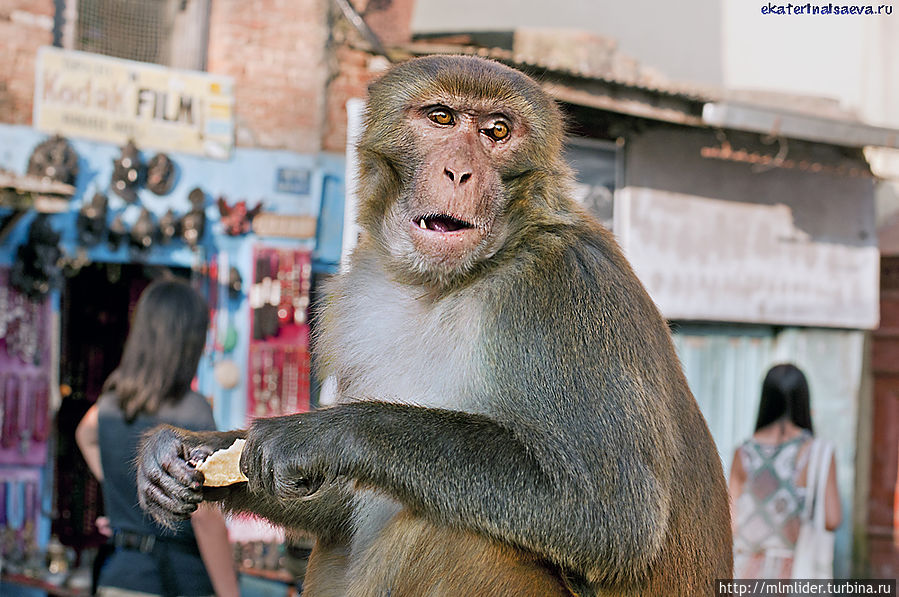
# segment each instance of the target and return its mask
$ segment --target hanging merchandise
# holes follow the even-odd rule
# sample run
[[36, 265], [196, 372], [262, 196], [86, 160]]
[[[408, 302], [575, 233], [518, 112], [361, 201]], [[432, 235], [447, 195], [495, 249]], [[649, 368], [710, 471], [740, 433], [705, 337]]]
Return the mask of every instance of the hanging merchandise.
[[159, 232], [160, 242], [163, 244], [167, 244], [174, 238], [179, 235], [179, 222], [177, 217], [172, 209], [168, 209], [159, 222]]
[[85, 202], [79, 212], [77, 217], [76, 224], [79, 244], [86, 247], [91, 247], [97, 244], [102, 240], [106, 227], [106, 221], [108, 206], [108, 199], [104, 194], [97, 192], [93, 196], [90, 202]]
[[27, 174], [39, 177], [43, 179], [74, 185], [79, 171], [78, 160], [78, 155], [67, 140], [60, 136], [53, 136], [37, 146], [32, 153], [27, 166]]
[[[242, 298], [239, 281], [241, 277], [237, 274], [238, 282], [236, 292], [233, 281], [236, 268], [229, 266], [229, 256], [227, 252], [222, 252], [219, 257], [219, 262], [216, 267], [217, 285], [215, 292], [223, 296], [217, 298], [216, 303], [221, 305], [212, 321], [213, 329], [213, 345], [215, 351], [221, 353], [216, 358], [213, 373], [216, 383], [225, 390], [233, 389], [239, 384], [240, 378], [239, 368], [232, 358], [226, 356], [237, 346], [238, 334], [234, 319], [234, 308], [233, 303], [237, 302]], [[225, 317], [224, 322], [218, 320]]]
[[230, 390], [235, 388], [239, 384], [240, 378], [240, 373], [238, 365], [231, 358], [225, 358], [217, 362], [214, 367], [213, 374], [216, 382], [223, 390]]
[[248, 210], [246, 201], [242, 200], [237, 202], [233, 205], [229, 206], [224, 197], [219, 197], [217, 201], [224, 233], [230, 236], [237, 236], [249, 233], [252, 228], [252, 220], [262, 210], [262, 202], [258, 203], [254, 208]]
[[185, 243], [192, 249], [196, 248], [202, 241], [205, 231], [206, 216], [205, 215], [205, 193], [199, 188], [194, 188], [189, 194], [188, 198], [192, 206], [189, 212], [182, 217], [180, 224], [181, 235]]
[[175, 168], [174, 163], [166, 153], [159, 153], [152, 157], [147, 166], [147, 178], [146, 185], [148, 189], [157, 195], [165, 195], [169, 193], [174, 185], [175, 177]]
[[49, 387], [46, 373], [42, 370], [24, 372], [16, 372], [10, 371], [0, 374], [0, 412], [2, 420], [2, 438], [0, 438], [0, 464], [33, 465], [42, 465], [46, 460], [46, 443], [49, 436]]
[[123, 220], [122, 214], [118, 214], [113, 220], [109, 227], [107, 241], [111, 250], [115, 251], [120, 247], [128, 232]]
[[32, 467], [0, 467], [0, 525], [4, 530], [0, 544], [0, 559], [4, 564], [4, 572], [21, 573], [27, 570], [42, 568], [43, 560], [39, 547], [38, 531], [41, 512], [41, 486], [40, 469]]
[[155, 241], [157, 233], [157, 227], [152, 214], [148, 209], [144, 208], [141, 212], [137, 220], [131, 228], [129, 238], [130, 247], [137, 253], [142, 253], [147, 251], [151, 248]]
[[232, 300], [236, 300], [242, 295], [243, 287], [242, 278], [238, 269], [233, 266], [229, 268], [227, 284], [228, 288], [229, 298]]
[[145, 174], [143, 165], [140, 160], [139, 152], [133, 142], [129, 141], [123, 148], [120, 158], [114, 161], [114, 168], [111, 181], [111, 187], [114, 192], [128, 203], [134, 203], [137, 199], [137, 190], [143, 182]]
[[302, 412], [309, 409], [309, 383], [310, 365], [307, 314], [311, 281], [311, 254], [307, 251], [266, 248], [256, 247], [254, 251], [254, 282], [249, 291], [249, 301], [252, 314], [249, 366], [248, 415], [255, 417]]
[[60, 234], [55, 231], [50, 224], [49, 216], [45, 214], [38, 214], [30, 226], [26, 242], [18, 248], [10, 276], [10, 285], [33, 299], [41, 299], [53, 288], [57, 287], [61, 281], [61, 275], [58, 263], [62, 254], [59, 244]]
[[41, 466], [46, 462], [49, 431], [50, 399], [50, 304], [48, 299], [35, 300], [6, 284], [12, 273], [8, 270], [0, 270], [0, 465], [16, 465]]

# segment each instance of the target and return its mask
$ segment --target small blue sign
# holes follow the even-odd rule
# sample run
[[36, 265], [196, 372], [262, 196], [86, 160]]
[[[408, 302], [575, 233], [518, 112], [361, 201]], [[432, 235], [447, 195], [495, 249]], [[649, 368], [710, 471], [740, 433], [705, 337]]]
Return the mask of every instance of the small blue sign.
[[300, 195], [309, 195], [310, 189], [311, 172], [307, 169], [285, 168], [278, 168], [277, 171], [276, 191], [279, 192]]

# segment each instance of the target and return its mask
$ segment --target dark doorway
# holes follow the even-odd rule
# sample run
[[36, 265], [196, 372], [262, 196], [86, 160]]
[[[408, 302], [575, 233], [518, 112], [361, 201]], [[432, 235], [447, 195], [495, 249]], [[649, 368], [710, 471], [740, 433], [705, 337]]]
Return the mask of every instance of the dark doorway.
[[67, 281], [61, 294], [60, 315], [60, 381], [63, 397], [56, 419], [57, 443], [55, 451], [55, 480], [56, 502], [53, 532], [63, 544], [75, 548], [76, 552], [102, 545], [107, 539], [97, 531], [96, 520], [102, 513], [102, 498], [99, 485], [88, 469], [75, 442], [75, 430], [83, 415], [99, 397], [104, 381], [119, 363], [133, 312], [140, 294], [155, 279], [168, 273], [185, 276], [190, 274], [187, 269], [173, 270], [134, 264], [95, 263], [85, 267]]

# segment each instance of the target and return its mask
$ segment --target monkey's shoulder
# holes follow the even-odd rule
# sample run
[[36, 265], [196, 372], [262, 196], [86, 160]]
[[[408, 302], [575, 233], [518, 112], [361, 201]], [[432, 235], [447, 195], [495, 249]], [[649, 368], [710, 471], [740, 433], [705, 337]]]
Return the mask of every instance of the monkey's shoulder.
[[601, 317], [608, 322], [637, 317], [657, 325], [662, 322], [657, 309], [631, 267], [611, 233], [597, 224], [585, 223], [547, 231], [542, 235], [536, 235], [529, 243], [519, 248], [519, 255], [513, 257], [496, 270], [496, 282], [488, 286], [488, 297], [496, 306], [513, 305], [521, 312], [530, 314], [543, 313], [570, 314], [582, 317]]

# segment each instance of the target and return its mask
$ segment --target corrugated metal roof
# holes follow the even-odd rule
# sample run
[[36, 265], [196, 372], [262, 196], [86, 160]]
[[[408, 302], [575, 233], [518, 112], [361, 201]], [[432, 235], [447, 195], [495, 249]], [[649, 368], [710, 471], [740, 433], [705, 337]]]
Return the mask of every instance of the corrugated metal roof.
[[[627, 62], [631, 76], [623, 75], [615, 69], [614, 48], [605, 51], [613, 59], [591, 61], [587, 68], [578, 68], [569, 55], [558, 61], [499, 47], [488, 47], [444, 41], [416, 41], [395, 49], [400, 53], [415, 56], [441, 53], [475, 55], [493, 59], [524, 70], [537, 78], [549, 93], [567, 103], [639, 117], [692, 126], [727, 128], [852, 147], [872, 146], [885, 147], [899, 147], [899, 131], [865, 124], [830, 100], [770, 92], [763, 93], [735, 91], [672, 82], [648, 69]], [[732, 114], [739, 107], [743, 115], [748, 109], [758, 116], [751, 122], [710, 119], [710, 114]], [[782, 130], [782, 124], [788, 121], [792, 125], [790, 131]], [[779, 106], [792, 106], [789, 113]]]
[[459, 45], [447, 43], [436, 43], [419, 41], [403, 45], [399, 49], [414, 55], [426, 55], [440, 53], [475, 55], [493, 59], [520, 67], [548, 71], [562, 75], [602, 82], [665, 95], [675, 96], [695, 101], [716, 101], [722, 97], [722, 93], [714, 88], [671, 82], [658, 75], [646, 75], [638, 77], [624, 77], [611, 72], [599, 72], [544, 60], [540, 60], [528, 55], [497, 47], [488, 48], [472, 45]]

